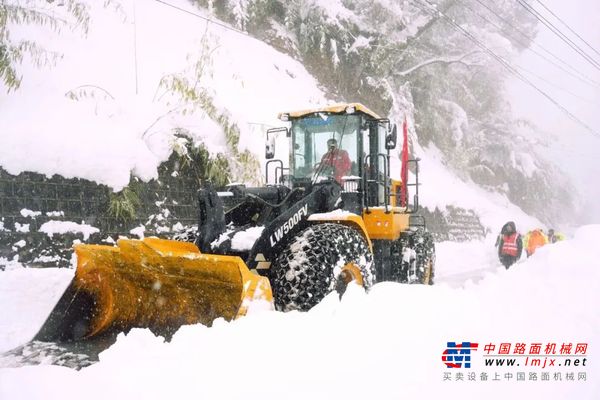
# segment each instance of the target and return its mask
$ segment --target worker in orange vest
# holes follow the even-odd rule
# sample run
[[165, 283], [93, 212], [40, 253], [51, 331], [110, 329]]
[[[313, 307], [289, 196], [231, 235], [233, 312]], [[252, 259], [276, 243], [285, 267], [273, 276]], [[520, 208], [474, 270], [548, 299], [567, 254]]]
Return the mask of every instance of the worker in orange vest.
[[527, 257], [533, 255], [537, 248], [541, 247], [548, 243], [548, 239], [541, 229], [535, 229], [529, 231], [525, 236], [524, 242], [524, 246], [526, 251]]
[[517, 232], [515, 223], [513, 221], [509, 221], [502, 227], [500, 235], [497, 242], [498, 246], [498, 254], [500, 261], [505, 267], [507, 269], [521, 257], [523, 247], [521, 235]]

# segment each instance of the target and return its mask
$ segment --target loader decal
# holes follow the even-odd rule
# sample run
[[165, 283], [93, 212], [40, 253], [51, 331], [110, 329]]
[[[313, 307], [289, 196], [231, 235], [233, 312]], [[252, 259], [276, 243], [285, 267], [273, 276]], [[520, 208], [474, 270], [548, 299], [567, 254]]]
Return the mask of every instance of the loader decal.
[[267, 270], [271, 267], [271, 262], [267, 261], [263, 253], [258, 253], [256, 256], [254, 261], [258, 262], [257, 263], [256, 270]]
[[303, 216], [307, 216], [308, 212], [308, 205], [306, 204], [301, 208], [281, 226], [277, 228], [274, 232], [270, 237], [270, 243], [273, 248], [293, 227], [299, 223]]

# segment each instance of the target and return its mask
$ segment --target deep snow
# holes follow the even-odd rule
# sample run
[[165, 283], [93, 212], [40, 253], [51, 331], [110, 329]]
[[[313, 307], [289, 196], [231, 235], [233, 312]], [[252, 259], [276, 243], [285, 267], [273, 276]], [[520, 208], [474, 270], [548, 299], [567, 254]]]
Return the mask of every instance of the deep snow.
[[[211, 328], [200, 325], [182, 327], [168, 344], [147, 330], [137, 329], [119, 337], [117, 343], [100, 354], [100, 362], [79, 371], [51, 365], [42, 365], [0, 369], [0, 398], [48, 399], [165, 398], [344, 398], [473, 398], [503, 399], [508, 398], [597, 399], [600, 392], [599, 369], [600, 315], [597, 311], [600, 302], [599, 225], [580, 228], [572, 239], [541, 248], [530, 259], [523, 260], [506, 272], [494, 259], [492, 242], [442, 243], [438, 245], [438, 285], [429, 286], [382, 283], [375, 285], [367, 295], [359, 287], [352, 287], [340, 302], [333, 294], [308, 313], [255, 310], [246, 317], [232, 322], [217, 320]], [[6, 310], [1, 319], [0, 349], [6, 349], [31, 338], [50, 307], [48, 303], [68, 280], [70, 271], [19, 269], [0, 273], [0, 301]], [[482, 360], [484, 344], [505, 342], [588, 343], [586, 367], [485, 367]], [[470, 341], [479, 343], [481, 347], [472, 357], [472, 369], [446, 369], [441, 359], [447, 341]], [[488, 372], [490, 381], [454, 381], [455, 372]], [[515, 381], [517, 372], [551, 372], [550, 381]], [[476, 283], [465, 277], [460, 284], [456, 275], [477, 269], [480, 280]], [[443, 381], [444, 372], [453, 372], [453, 381]], [[566, 373], [575, 372], [575, 381], [566, 381]], [[554, 372], [562, 372], [562, 381], [554, 381]], [[502, 377], [500, 382], [491, 381], [496, 371]], [[578, 380], [578, 372], [586, 372], [586, 381]], [[504, 374], [513, 373], [513, 381], [505, 381]]]

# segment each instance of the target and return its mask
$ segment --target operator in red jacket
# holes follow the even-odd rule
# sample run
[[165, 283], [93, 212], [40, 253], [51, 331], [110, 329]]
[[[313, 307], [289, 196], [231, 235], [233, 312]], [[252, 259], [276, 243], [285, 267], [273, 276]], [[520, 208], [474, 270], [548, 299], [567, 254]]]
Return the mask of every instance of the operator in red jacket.
[[322, 157], [319, 169], [324, 167], [322, 166], [333, 168], [336, 181], [343, 185], [342, 179], [341, 178], [348, 175], [351, 169], [351, 161], [348, 154], [345, 150], [338, 148], [338, 144], [336, 138], [332, 138], [327, 141], [328, 150]]

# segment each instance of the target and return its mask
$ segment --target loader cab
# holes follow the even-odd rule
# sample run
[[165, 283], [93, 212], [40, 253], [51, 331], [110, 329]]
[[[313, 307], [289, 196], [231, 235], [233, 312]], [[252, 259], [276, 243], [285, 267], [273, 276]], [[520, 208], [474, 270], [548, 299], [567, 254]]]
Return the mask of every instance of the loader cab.
[[291, 137], [290, 161], [292, 175], [297, 182], [308, 181], [313, 183], [332, 178], [336, 180], [343, 186], [345, 181], [354, 176], [359, 177], [360, 154], [359, 149], [361, 116], [357, 115], [335, 114], [323, 112], [319, 112], [291, 120]]
[[[324, 180], [336, 180], [342, 187], [342, 196], [346, 210], [360, 214], [365, 207], [373, 207], [389, 205], [391, 192], [389, 164], [389, 151], [396, 147], [395, 130], [393, 136], [389, 120], [381, 118], [365, 107], [356, 103], [334, 106], [312, 110], [280, 114], [280, 119], [291, 122], [289, 148], [290, 159], [289, 161], [291, 182], [294, 187], [308, 187]], [[329, 147], [331, 142], [335, 142], [335, 148]]]

